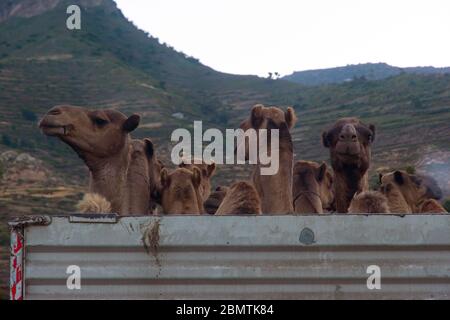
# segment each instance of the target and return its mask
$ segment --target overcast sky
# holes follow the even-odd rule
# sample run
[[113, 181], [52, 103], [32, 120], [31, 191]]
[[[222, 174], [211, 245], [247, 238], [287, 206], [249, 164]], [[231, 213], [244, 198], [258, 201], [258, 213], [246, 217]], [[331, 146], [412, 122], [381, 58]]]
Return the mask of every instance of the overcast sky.
[[437, 67], [450, 66], [450, 1], [445, 0], [226, 0], [115, 0], [123, 13], [139, 27], [180, 51], [198, 58], [202, 63], [220, 71], [238, 74], [254, 74], [266, 76], [269, 71], [285, 75], [298, 70], [324, 68], [368, 62], [385, 62], [399, 67], [432, 65]]

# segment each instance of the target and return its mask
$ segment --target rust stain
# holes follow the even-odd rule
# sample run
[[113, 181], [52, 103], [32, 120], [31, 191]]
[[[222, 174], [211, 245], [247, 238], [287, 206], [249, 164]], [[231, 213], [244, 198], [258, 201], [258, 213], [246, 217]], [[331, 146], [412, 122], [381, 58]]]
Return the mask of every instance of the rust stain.
[[159, 219], [154, 221], [146, 228], [144, 235], [144, 248], [146, 249], [147, 253], [152, 255], [155, 259], [156, 264], [159, 269], [159, 273], [161, 270], [161, 263], [159, 259], [158, 250], [159, 250], [160, 232], [160, 223]]

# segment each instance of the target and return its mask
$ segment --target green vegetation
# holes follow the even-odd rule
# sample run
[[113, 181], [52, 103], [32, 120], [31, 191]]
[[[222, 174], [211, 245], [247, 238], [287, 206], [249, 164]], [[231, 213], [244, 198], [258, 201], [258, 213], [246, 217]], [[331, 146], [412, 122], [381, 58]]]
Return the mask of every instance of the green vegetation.
[[5, 169], [3, 164], [1, 160], [0, 163], [0, 181], [2, 180], [4, 173]]
[[444, 201], [443, 205], [446, 211], [449, 212], [450, 212], [450, 198], [448, 198], [445, 200]]
[[0, 223], [0, 246], [5, 246], [9, 245], [9, 231], [7, 225], [3, 223]]
[[416, 172], [416, 170], [414, 166], [407, 166], [405, 169], [405, 171], [409, 174], [415, 174]]
[[35, 113], [34, 112], [30, 110], [22, 109], [22, 115], [23, 119], [27, 120], [32, 122], [37, 121], [37, 117]]

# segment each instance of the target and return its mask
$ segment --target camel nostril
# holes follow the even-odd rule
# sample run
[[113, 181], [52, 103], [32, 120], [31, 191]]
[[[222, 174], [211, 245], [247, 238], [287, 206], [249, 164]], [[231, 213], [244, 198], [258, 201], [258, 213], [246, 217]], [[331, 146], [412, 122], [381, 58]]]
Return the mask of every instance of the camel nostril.
[[344, 135], [340, 135], [339, 138], [341, 140], [345, 140], [345, 136]]
[[356, 135], [352, 135], [351, 139], [352, 137], [352, 140], [356, 141], [357, 137]]

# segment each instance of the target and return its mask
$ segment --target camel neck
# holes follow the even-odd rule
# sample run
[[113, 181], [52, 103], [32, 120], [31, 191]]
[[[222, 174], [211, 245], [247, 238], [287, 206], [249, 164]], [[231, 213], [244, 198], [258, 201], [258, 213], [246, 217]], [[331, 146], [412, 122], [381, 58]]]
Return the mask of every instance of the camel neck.
[[368, 190], [368, 176], [366, 172], [361, 172], [360, 168], [347, 167], [342, 171], [336, 171], [335, 174], [336, 177], [335, 182], [336, 208], [338, 213], [347, 213], [350, 203], [355, 193]]
[[128, 169], [130, 161], [130, 144], [127, 142], [120, 152], [107, 158], [93, 159], [89, 159], [86, 156], [86, 164], [90, 171], [90, 192], [97, 193], [105, 197], [109, 201], [111, 202], [112, 211], [121, 214], [126, 214], [124, 204]]
[[261, 198], [262, 210], [264, 213], [277, 214], [293, 213], [292, 188], [293, 154], [293, 149], [291, 137], [289, 133], [287, 135], [280, 130], [279, 157], [279, 169], [277, 173], [273, 175], [261, 175], [261, 165], [257, 165], [253, 174], [253, 178], [254, 184]]

